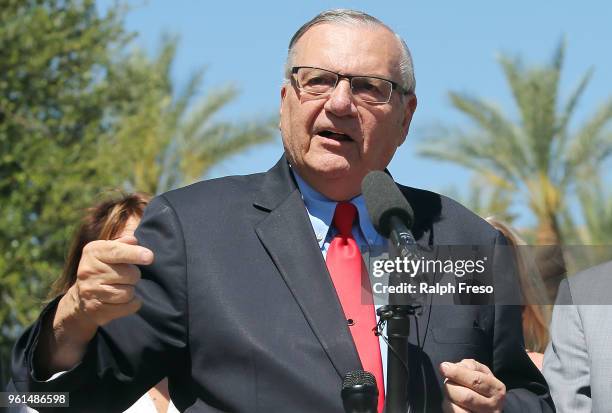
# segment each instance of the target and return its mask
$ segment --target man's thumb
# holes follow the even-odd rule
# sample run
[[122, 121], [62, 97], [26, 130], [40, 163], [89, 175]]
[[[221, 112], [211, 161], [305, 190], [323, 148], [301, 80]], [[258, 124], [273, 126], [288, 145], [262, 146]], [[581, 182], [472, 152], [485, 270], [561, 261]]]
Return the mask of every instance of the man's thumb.
[[138, 243], [138, 241], [136, 237], [132, 235], [125, 235], [115, 240], [117, 241], [128, 244], [133, 245], [137, 245]]

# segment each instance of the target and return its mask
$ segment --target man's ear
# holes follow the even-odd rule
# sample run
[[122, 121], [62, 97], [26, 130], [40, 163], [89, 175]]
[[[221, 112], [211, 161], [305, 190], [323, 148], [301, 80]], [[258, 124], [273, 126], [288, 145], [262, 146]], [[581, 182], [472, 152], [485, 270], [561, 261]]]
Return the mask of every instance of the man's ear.
[[402, 134], [403, 138], [398, 146], [400, 146], [405, 140], [407, 136], [411, 122], [413, 116], [417, 106], [417, 100], [416, 95], [410, 94], [405, 97], [404, 108], [404, 116], [402, 122]]
[[279, 115], [279, 126], [278, 124], [279, 130], [281, 127], [281, 123], [283, 107], [284, 101], [286, 97], [287, 91], [287, 83], [284, 83], [281, 88], [280, 91], [280, 96]]

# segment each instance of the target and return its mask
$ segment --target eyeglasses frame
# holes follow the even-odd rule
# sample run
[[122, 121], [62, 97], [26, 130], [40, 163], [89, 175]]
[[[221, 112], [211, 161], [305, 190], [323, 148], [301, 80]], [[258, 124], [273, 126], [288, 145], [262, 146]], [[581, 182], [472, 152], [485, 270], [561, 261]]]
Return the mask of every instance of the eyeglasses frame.
[[[398, 83], [394, 81], [382, 77], [366, 75], [347, 75], [335, 72], [330, 70], [312, 66], [295, 66], [291, 68], [292, 78], [295, 82], [297, 88], [301, 91], [312, 95], [323, 96], [333, 93], [341, 79], [347, 79], [351, 87], [352, 92], [352, 78], [371, 78], [386, 81], [391, 84], [392, 88], [387, 101], [381, 102], [364, 101], [363, 99], [359, 99], [367, 103], [376, 104], [385, 104], [390, 102], [393, 90], [396, 90], [404, 95], [408, 95], [411, 93]], [[338, 77], [336, 83], [334, 86], [329, 92], [319, 93], [310, 92], [303, 90], [296, 78], [297, 72], [303, 68], [320, 70], [334, 74]]]

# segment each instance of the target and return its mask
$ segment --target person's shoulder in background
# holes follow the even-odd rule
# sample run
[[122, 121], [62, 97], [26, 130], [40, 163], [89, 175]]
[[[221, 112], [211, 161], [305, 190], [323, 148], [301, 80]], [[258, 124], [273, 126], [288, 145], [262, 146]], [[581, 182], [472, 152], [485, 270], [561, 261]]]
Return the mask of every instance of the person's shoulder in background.
[[592, 305], [612, 305], [612, 260], [585, 270], [573, 276], [568, 277], [567, 281], [572, 302], [567, 303], [563, 302], [559, 304]]

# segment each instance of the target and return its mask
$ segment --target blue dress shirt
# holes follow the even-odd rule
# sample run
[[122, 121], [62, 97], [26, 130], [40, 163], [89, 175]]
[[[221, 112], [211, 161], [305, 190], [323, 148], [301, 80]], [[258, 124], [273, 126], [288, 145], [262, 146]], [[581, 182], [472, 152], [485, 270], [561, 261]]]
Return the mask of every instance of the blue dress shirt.
[[[331, 241], [337, 232], [331, 225], [337, 202], [327, 198], [313, 188], [297, 174], [295, 169], [291, 168], [299, 188], [311, 222], [315, 235], [324, 258], [325, 258]], [[375, 247], [379, 250], [388, 246], [387, 240], [378, 233], [369, 219], [363, 196], [359, 195], [349, 201], [358, 209], [358, 224], [354, 223], [352, 230], [353, 235], [359, 247], [362, 251], [371, 249]], [[379, 339], [383, 368], [384, 386], [386, 392], [387, 346], [381, 336]], [[380, 317], [376, 316], [377, 322]]]

